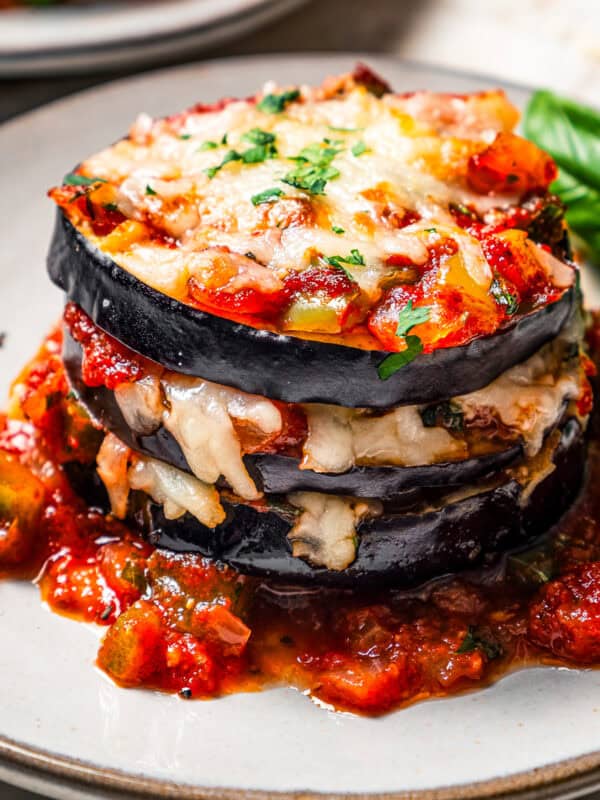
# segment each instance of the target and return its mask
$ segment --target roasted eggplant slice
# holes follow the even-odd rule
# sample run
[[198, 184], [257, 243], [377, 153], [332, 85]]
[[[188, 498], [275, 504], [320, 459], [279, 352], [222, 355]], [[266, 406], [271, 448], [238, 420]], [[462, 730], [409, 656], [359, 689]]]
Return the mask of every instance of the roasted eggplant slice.
[[377, 368], [389, 353], [299, 338], [250, 327], [187, 306], [153, 289], [116, 264], [78, 232], [59, 209], [47, 266], [52, 280], [66, 292], [68, 299], [80, 305], [98, 326], [134, 350], [175, 371], [196, 376], [282, 401], [299, 403], [318, 402], [354, 407], [383, 408], [396, 405], [426, 403], [481, 389], [514, 364], [526, 359], [559, 333], [572, 314], [577, 292], [571, 287], [556, 301], [537, 311], [516, 316], [493, 336], [477, 338], [465, 345], [441, 349], [420, 355], [385, 381], [380, 379]]
[[[299, 469], [299, 459], [284, 455], [272, 454], [245, 455], [244, 459], [247, 469], [261, 491], [270, 494], [283, 494], [300, 491], [311, 491], [387, 500], [400, 499], [404, 502], [418, 499], [420, 489], [431, 487], [457, 486], [471, 483], [489, 474], [502, 470], [522, 456], [523, 449], [520, 443], [511, 443], [503, 450], [460, 461], [408, 467], [371, 467], [357, 466], [341, 474], [323, 473]], [[113, 392], [103, 387], [87, 387], [81, 379], [81, 348], [65, 331], [63, 358], [71, 386], [92, 417], [106, 430], [113, 433], [133, 450], [160, 460], [187, 472], [191, 471], [180, 447], [170, 432], [162, 426], [148, 436], [137, 433], [128, 426], [117, 403]]]
[[[197, 552], [230, 565], [241, 572], [294, 583], [356, 588], [369, 585], [387, 583], [402, 587], [409, 587], [448, 573], [490, 563], [506, 550], [521, 547], [551, 527], [575, 500], [583, 480], [585, 468], [585, 443], [581, 425], [572, 417], [565, 424], [553, 458], [555, 469], [536, 485], [527, 498], [516, 479], [503, 484], [426, 511], [390, 514], [365, 521], [358, 529], [360, 541], [355, 561], [342, 572], [313, 567], [301, 558], [294, 557], [287, 536], [292, 525], [280, 511], [260, 512], [247, 505], [229, 505], [227, 522], [210, 530], [188, 514], [176, 520], [166, 520], [161, 507], [139, 494], [132, 520], [153, 544], [173, 550]], [[96, 472], [91, 470], [87, 481], [96, 498], [98, 488]], [[81, 492], [82, 481], [79, 473], [76, 481]]]

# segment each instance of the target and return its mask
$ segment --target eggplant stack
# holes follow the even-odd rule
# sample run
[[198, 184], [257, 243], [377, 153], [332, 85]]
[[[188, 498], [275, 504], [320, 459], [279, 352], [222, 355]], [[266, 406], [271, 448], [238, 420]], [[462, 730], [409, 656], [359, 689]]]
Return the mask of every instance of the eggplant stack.
[[113, 515], [130, 520], [160, 547], [201, 552], [241, 571], [291, 582], [353, 587], [387, 581], [403, 587], [483, 563], [547, 530], [574, 500], [582, 480], [585, 459], [584, 430], [592, 406], [582, 342], [581, 300], [561, 205], [548, 189], [557, 172], [550, 157], [512, 132], [518, 115], [501, 91], [470, 95], [398, 94], [363, 66], [350, 75], [327, 79], [320, 88], [267, 86], [253, 98], [199, 106], [164, 120], [138, 116], [127, 137], [85, 161], [50, 193], [60, 207], [48, 262], [51, 279], [66, 292], [64, 361], [74, 393], [106, 435], [97, 457], [97, 474], [106, 486]]

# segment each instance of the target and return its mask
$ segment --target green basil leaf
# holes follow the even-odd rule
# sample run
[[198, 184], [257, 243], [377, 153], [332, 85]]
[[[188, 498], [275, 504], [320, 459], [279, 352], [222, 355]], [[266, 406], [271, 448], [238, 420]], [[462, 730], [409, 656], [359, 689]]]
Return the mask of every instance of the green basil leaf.
[[552, 156], [560, 167], [586, 185], [600, 192], [600, 113], [591, 108], [578, 104], [547, 91], [538, 91], [531, 98], [524, 117], [524, 130], [527, 136]]

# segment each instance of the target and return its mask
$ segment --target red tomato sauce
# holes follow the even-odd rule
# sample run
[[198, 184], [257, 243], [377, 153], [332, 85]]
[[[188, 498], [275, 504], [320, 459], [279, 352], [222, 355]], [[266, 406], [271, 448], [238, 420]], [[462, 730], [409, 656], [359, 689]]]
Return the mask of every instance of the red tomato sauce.
[[[481, 687], [511, 670], [534, 664], [591, 665], [600, 662], [600, 497], [595, 489], [600, 481], [600, 432], [591, 431], [588, 484], [577, 503], [544, 542], [528, 552], [509, 555], [493, 568], [438, 580], [409, 593], [391, 589], [366, 592], [296, 589], [245, 576], [194, 554], [176, 554], [150, 546], [130, 527], [86, 504], [70, 486], [77, 469], [92, 465], [101, 437], [69, 393], [59, 355], [60, 334], [54, 333], [16, 381], [20, 411], [0, 419], [0, 575], [36, 577], [42, 598], [54, 611], [106, 627], [97, 664], [119, 684], [179, 693], [183, 698], [208, 698], [227, 693], [276, 685], [291, 685], [334, 707], [376, 715], [415, 701]], [[588, 337], [591, 343], [599, 341], [600, 326]]]

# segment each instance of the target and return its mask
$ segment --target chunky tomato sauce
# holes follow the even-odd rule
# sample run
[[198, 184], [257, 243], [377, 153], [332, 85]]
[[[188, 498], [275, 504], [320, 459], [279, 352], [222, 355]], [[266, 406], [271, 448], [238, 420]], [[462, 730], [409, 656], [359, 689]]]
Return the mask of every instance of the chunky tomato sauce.
[[[493, 568], [437, 581], [410, 593], [390, 590], [366, 593], [297, 589], [246, 577], [196, 555], [172, 553], [152, 547], [126, 525], [88, 505], [72, 490], [80, 471], [91, 466], [101, 437], [69, 393], [60, 356], [60, 333], [54, 333], [17, 380], [12, 411], [0, 423], [0, 575], [36, 576], [43, 600], [54, 610], [107, 628], [98, 655], [98, 665], [119, 684], [177, 692], [184, 698], [207, 698], [230, 692], [280, 684], [292, 685], [337, 708], [375, 714], [427, 697], [446, 695], [486, 684], [510, 670], [533, 664], [591, 665], [600, 661], [600, 497], [595, 489], [600, 479], [600, 433], [591, 431], [588, 483], [578, 502], [544, 543], [527, 552], [510, 555]], [[598, 326], [589, 337], [594, 347], [600, 339]]]

